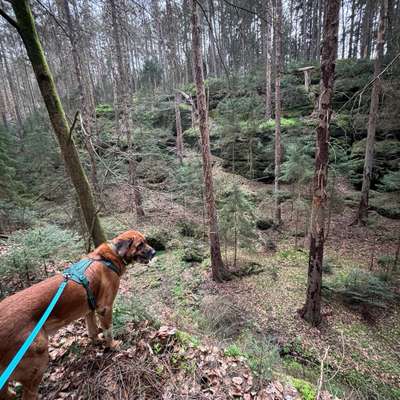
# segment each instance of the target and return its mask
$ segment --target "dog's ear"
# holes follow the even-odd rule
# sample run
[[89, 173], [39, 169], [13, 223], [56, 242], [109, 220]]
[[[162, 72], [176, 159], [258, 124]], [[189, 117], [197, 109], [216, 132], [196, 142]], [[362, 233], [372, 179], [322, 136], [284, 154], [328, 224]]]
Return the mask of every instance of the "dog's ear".
[[129, 240], [119, 240], [115, 245], [116, 250], [119, 256], [123, 258], [126, 254], [130, 247], [133, 241], [132, 239], [127, 239]]

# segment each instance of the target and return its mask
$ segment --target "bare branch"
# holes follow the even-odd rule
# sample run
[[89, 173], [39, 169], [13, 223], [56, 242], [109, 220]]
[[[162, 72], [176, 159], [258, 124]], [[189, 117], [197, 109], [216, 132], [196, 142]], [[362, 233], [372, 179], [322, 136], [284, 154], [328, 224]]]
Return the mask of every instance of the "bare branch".
[[10, 24], [19, 31], [20, 28], [17, 22], [4, 11], [5, 10], [0, 9], [0, 16], [1, 16]]

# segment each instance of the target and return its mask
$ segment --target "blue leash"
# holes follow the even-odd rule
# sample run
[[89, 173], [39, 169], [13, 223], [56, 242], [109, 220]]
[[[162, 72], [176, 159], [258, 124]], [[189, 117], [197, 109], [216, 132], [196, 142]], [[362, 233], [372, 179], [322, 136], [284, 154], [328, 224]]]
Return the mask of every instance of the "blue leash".
[[8, 380], [36, 337], [40, 330], [43, 326], [51, 313], [60, 297], [68, 282], [68, 280], [66, 277], [60, 285], [58, 289], [46, 310], [35, 327], [32, 331], [29, 336], [20, 348], [5, 370], [0, 377], [0, 391]]

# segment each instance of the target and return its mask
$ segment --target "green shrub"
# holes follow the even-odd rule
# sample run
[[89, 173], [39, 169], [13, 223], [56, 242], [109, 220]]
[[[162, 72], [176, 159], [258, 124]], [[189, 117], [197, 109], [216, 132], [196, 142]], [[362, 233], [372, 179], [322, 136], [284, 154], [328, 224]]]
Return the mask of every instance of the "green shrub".
[[247, 359], [250, 367], [260, 382], [265, 382], [272, 379], [273, 371], [280, 361], [279, 350], [267, 337], [261, 337], [259, 338], [252, 335], [245, 335], [243, 345], [245, 356]]
[[362, 306], [362, 310], [380, 308], [386, 308], [389, 304], [395, 300], [395, 295], [392, 287], [378, 278], [377, 276], [367, 271], [359, 269], [355, 269], [347, 273], [341, 274], [336, 277], [336, 279], [329, 283], [325, 283], [325, 287], [328, 291], [337, 296], [346, 304], [357, 307]]
[[243, 354], [241, 350], [238, 346], [237, 344], [232, 344], [227, 347], [226, 347], [224, 351], [224, 355], [230, 357], [236, 357], [243, 356]]
[[[55, 225], [50, 224], [40, 227], [38, 227], [23, 231], [17, 231], [10, 236], [7, 243], [9, 249], [2, 258], [0, 265], [0, 275], [7, 276], [18, 276], [21, 281], [24, 282], [44, 276], [47, 271], [47, 265], [52, 264], [56, 261], [65, 259], [72, 260], [79, 254], [82, 249], [80, 239], [77, 235], [68, 230], [62, 229]], [[43, 266], [42, 270], [39, 268]]]
[[182, 260], [189, 263], [195, 262], [197, 263], [201, 263], [206, 257], [206, 253], [205, 249], [200, 246], [197, 242], [193, 241], [188, 241], [190, 242], [185, 243], [184, 250], [183, 248]]
[[394, 277], [398, 272], [398, 265], [395, 265], [395, 257], [385, 255], [387, 256], [382, 256], [378, 258], [378, 265], [379, 269], [378, 273], [377, 273], [380, 279], [386, 282], [388, 282], [392, 281]]
[[184, 219], [181, 219], [177, 221], [176, 225], [180, 234], [183, 236], [195, 238], [201, 238], [203, 235], [203, 231], [201, 226], [195, 222]]
[[115, 113], [112, 105], [110, 104], [100, 104], [96, 106], [96, 116], [99, 118], [104, 117], [102, 118], [110, 119], [114, 119], [115, 115]]
[[119, 334], [124, 333], [127, 329], [127, 323], [131, 322], [136, 323], [143, 321], [149, 321], [152, 325], [156, 327], [161, 326], [158, 320], [149, 310], [149, 305], [146, 299], [134, 297], [124, 298], [121, 295], [117, 297], [117, 300], [113, 308], [113, 326], [116, 333]]
[[171, 236], [169, 232], [163, 229], [152, 228], [149, 232], [146, 233], [146, 239], [149, 245], [152, 247], [157, 251], [162, 251], [166, 249], [168, 243], [171, 238]]
[[300, 379], [292, 378], [292, 383], [293, 385], [297, 390], [301, 396], [302, 400], [315, 400], [317, 394], [315, 389], [310, 383]]

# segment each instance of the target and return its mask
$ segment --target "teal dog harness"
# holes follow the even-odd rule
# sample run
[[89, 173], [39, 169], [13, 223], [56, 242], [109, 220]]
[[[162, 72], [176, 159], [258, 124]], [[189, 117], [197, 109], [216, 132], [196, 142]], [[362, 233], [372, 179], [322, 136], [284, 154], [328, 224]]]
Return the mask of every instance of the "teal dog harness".
[[87, 293], [88, 302], [89, 306], [94, 311], [96, 307], [96, 300], [92, 290], [89, 285], [89, 281], [85, 275], [86, 271], [91, 264], [96, 261], [100, 261], [101, 262], [113, 271], [119, 275], [121, 274], [118, 269], [111, 261], [107, 260], [83, 259], [71, 265], [65, 270], [63, 274], [66, 279], [75, 281], [77, 283], [81, 284], [85, 289]]

